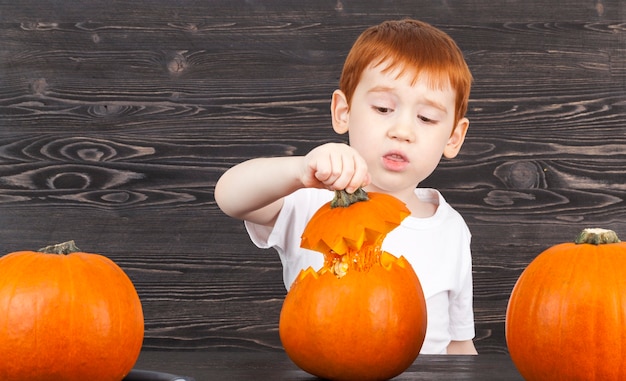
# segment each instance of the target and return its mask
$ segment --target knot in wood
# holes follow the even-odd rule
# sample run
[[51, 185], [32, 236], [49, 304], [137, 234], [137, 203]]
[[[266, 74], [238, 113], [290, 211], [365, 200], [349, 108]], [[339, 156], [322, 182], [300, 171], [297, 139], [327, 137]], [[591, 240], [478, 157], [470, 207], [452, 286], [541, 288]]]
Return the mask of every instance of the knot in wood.
[[184, 71], [187, 67], [188, 64], [186, 59], [183, 55], [179, 54], [177, 54], [168, 62], [167, 67], [168, 71], [173, 74], [179, 74]]
[[541, 166], [534, 162], [530, 161], [520, 161], [518, 162], [510, 162], [502, 164], [496, 169], [494, 174], [505, 184], [507, 188], [516, 189], [526, 189], [541, 188], [545, 187], [545, 176]]
[[45, 94], [46, 90], [47, 90], [48, 86], [47, 82], [45, 78], [39, 78], [32, 81], [31, 86], [31, 90], [34, 94], [38, 95], [42, 95]]

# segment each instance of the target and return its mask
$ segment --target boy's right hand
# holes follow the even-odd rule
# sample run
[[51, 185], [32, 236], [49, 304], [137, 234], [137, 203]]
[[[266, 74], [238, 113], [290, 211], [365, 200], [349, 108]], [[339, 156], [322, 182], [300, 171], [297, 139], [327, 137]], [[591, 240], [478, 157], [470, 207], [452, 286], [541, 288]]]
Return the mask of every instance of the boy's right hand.
[[366, 162], [358, 152], [353, 148], [346, 144], [338, 143], [328, 143], [317, 147], [310, 151], [304, 158], [304, 166], [301, 178], [301, 182], [305, 187], [324, 188], [332, 190], [345, 190], [351, 194], [360, 187], [367, 186], [370, 182], [370, 178]]

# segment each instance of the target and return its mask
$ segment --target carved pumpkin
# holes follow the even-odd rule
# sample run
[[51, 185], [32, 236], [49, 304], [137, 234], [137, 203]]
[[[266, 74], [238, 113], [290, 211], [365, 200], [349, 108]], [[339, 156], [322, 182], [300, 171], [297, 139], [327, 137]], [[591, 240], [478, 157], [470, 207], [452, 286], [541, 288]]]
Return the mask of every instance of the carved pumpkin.
[[0, 379], [6, 381], [20, 380], [39, 381], [109, 381], [122, 380], [130, 371], [138, 358], [144, 336], [144, 323], [141, 303], [133, 285], [124, 272], [111, 260], [101, 255], [78, 252], [72, 242], [41, 249], [47, 253], [28, 251], [14, 252], [0, 258]]
[[601, 229], [585, 229], [573, 243], [563, 243], [547, 249], [532, 261], [522, 273], [513, 289], [506, 313], [506, 339], [511, 357], [523, 377], [528, 381], [550, 380], [614, 381], [626, 379], [626, 279], [626, 243], [621, 243], [614, 232]]
[[302, 246], [322, 252], [325, 258], [324, 267], [317, 272], [311, 268], [302, 271], [292, 285], [285, 299], [280, 317], [279, 332], [285, 351], [295, 364], [311, 374], [330, 380], [383, 380], [396, 376], [408, 368], [418, 355], [424, 340], [426, 325], [426, 307], [421, 285], [411, 266], [404, 257], [398, 258], [381, 250], [381, 244], [386, 234], [398, 225], [410, 213], [404, 204], [392, 196], [376, 193], [367, 194], [359, 190], [356, 199], [344, 192], [338, 192], [339, 197], [320, 208], [307, 225], [302, 240]]

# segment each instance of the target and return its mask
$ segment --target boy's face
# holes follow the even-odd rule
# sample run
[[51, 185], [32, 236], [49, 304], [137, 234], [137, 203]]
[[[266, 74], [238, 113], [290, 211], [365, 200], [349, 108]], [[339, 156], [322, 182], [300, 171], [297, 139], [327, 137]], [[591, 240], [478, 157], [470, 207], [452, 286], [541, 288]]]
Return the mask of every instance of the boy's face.
[[435, 86], [430, 86], [428, 74], [422, 72], [415, 82], [411, 71], [398, 76], [399, 69], [382, 72], [386, 66], [384, 63], [375, 67], [370, 67], [364, 71], [349, 106], [340, 90], [334, 93], [332, 109], [334, 129], [339, 133], [349, 132], [350, 145], [360, 153], [367, 163], [372, 182], [367, 190], [382, 191], [389, 193], [412, 192], [417, 185], [434, 171], [442, 156], [451, 157], [456, 156], [463, 142], [469, 122], [464, 118], [455, 124], [455, 91], [449, 86], [439, 89]]

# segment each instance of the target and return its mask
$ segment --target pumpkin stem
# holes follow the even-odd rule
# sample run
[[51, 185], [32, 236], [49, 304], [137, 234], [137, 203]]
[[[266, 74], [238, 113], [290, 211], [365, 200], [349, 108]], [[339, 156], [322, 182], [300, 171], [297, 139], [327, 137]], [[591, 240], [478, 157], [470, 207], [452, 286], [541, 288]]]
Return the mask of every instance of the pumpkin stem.
[[81, 250], [76, 246], [74, 241], [72, 240], [66, 242], [53, 245], [47, 246], [38, 250], [38, 252], [49, 254], [66, 254], [64, 255], [70, 254], [74, 252], [80, 252]]
[[331, 208], [342, 207], [347, 207], [357, 202], [363, 201], [367, 201], [369, 198], [366, 191], [359, 187], [354, 193], [349, 193], [344, 190], [336, 190], [335, 195], [333, 199], [330, 204]]
[[596, 245], [617, 243], [621, 241], [620, 240], [615, 232], [611, 230], [599, 228], [586, 228], [578, 235], [574, 242], [577, 244], [592, 244]]

